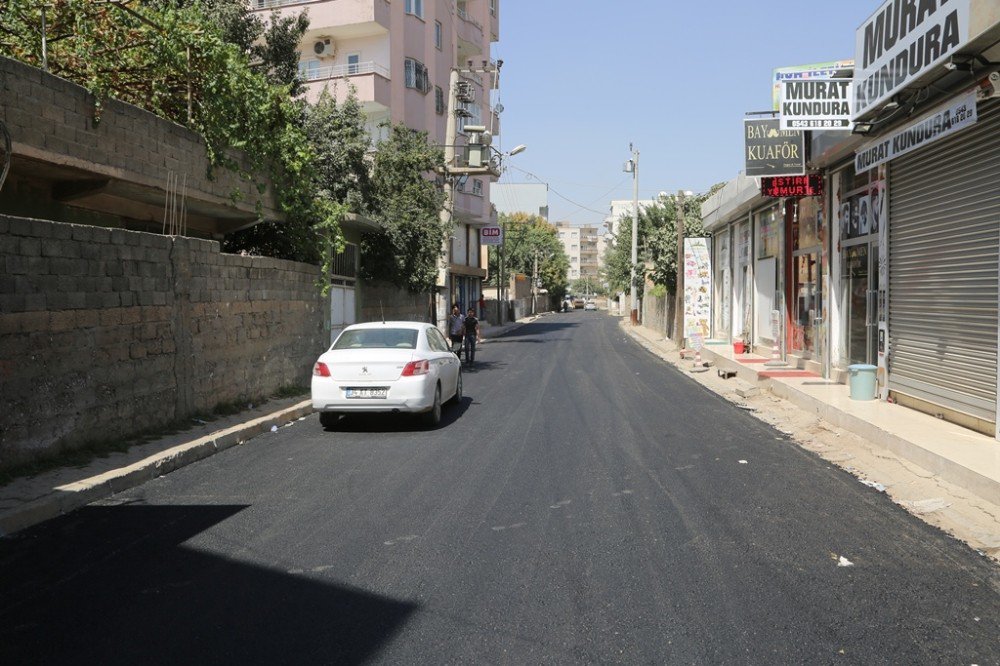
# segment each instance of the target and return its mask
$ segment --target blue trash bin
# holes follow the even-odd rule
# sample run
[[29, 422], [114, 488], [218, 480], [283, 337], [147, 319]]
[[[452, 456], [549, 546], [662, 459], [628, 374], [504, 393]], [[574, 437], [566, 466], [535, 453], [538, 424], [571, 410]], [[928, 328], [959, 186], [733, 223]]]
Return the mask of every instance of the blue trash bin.
[[853, 364], [848, 367], [849, 376], [850, 398], [854, 400], [874, 400], [877, 396], [877, 366], [868, 364]]

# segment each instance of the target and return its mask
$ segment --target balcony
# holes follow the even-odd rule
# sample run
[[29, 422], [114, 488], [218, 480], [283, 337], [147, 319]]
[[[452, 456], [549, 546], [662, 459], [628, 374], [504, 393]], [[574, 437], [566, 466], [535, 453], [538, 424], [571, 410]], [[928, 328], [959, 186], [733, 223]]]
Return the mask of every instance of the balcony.
[[339, 39], [351, 39], [388, 34], [391, 23], [389, 2], [385, 0], [250, 0], [251, 11], [267, 11], [278, 10], [280, 17], [293, 16], [307, 10], [310, 21], [309, 33], [314, 35], [318, 31], [325, 35]]
[[348, 97], [348, 85], [330, 85], [344, 80], [355, 88], [357, 98], [367, 113], [390, 108], [391, 93], [390, 72], [386, 67], [372, 61], [357, 63], [305, 68], [299, 73], [306, 86], [306, 99], [313, 104], [319, 97], [324, 87], [328, 87], [330, 92], [340, 104]]
[[[457, 23], [458, 51], [458, 62], [463, 63], [469, 59], [475, 60], [477, 56], [481, 56], [484, 52], [484, 30], [481, 24], [470, 17], [462, 2], [458, 4], [456, 12], [459, 19]], [[485, 52], [490, 51], [486, 45]]]

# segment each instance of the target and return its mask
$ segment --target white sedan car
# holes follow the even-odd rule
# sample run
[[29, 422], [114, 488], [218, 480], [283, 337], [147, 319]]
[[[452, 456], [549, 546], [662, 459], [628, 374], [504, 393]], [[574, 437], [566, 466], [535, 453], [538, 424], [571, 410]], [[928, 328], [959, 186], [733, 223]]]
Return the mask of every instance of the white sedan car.
[[462, 378], [460, 361], [440, 331], [432, 324], [411, 322], [377, 322], [351, 325], [344, 329], [327, 352], [320, 356], [314, 367], [311, 385], [312, 408], [320, 413], [320, 421], [324, 428], [333, 427], [342, 413], [421, 413], [427, 425], [437, 425], [441, 419], [442, 399], [459, 402], [462, 396]]

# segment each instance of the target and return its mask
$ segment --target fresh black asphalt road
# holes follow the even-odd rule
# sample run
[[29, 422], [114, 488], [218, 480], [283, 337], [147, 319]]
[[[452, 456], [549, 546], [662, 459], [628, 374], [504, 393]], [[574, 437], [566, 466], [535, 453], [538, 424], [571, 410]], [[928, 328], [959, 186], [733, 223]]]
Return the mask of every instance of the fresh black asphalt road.
[[581, 311], [547, 316], [479, 349], [479, 368], [465, 375], [465, 401], [447, 410], [443, 427], [429, 431], [407, 419], [346, 419], [335, 432], [323, 432], [315, 415], [76, 513], [0, 541], [0, 664], [400, 663], [991, 664], [1000, 663], [1000, 580], [996, 566], [716, 396], [632, 342], [609, 316]]

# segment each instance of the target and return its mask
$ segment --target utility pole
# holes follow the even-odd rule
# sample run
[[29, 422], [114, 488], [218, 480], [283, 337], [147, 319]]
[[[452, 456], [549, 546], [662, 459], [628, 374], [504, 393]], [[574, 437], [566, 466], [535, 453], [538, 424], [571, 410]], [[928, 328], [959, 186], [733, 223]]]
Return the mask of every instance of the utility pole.
[[533, 257], [532, 293], [532, 315], [536, 314], [536, 301], [537, 285], [538, 263], [538, 252], [536, 248]]
[[683, 349], [684, 345], [684, 235], [684, 208], [685, 194], [684, 190], [679, 190], [676, 199], [676, 222], [677, 244], [675, 308], [675, 322], [674, 326], [675, 340], [679, 349]]
[[630, 293], [630, 320], [632, 325], [637, 325], [639, 320], [638, 313], [638, 301], [636, 281], [636, 268], [638, 257], [637, 251], [638, 239], [638, 173], [639, 151], [630, 143], [629, 147], [633, 157], [630, 161], [631, 171], [633, 175], [633, 196], [631, 246]]

